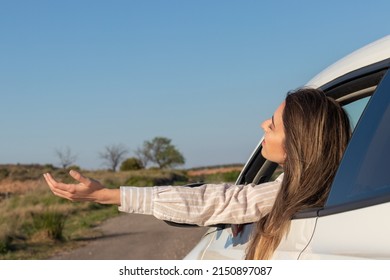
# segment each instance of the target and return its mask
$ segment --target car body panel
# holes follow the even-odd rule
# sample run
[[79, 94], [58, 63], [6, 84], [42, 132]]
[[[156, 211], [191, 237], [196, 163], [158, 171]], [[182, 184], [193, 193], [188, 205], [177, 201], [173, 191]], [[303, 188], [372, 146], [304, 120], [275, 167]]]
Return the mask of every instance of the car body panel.
[[[384, 203], [379, 205], [336, 214], [318, 218], [315, 233], [309, 245], [299, 258], [301, 259], [390, 259], [390, 221], [385, 213], [390, 213], [390, 203]], [[377, 228], [380, 224], [380, 230]], [[359, 247], [355, 246], [359, 243]]]
[[317, 88], [333, 80], [346, 74], [356, 70], [381, 61], [386, 59], [390, 57], [390, 34], [357, 50], [339, 60], [325, 69], [315, 76], [308, 82], [307, 81], [306, 86]]
[[223, 228], [211, 228], [208, 232], [197, 245], [184, 259], [243, 259], [245, 256], [245, 244], [248, 239], [249, 235], [251, 231], [251, 225], [247, 225], [244, 229], [238, 236], [233, 236], [231, 227]]

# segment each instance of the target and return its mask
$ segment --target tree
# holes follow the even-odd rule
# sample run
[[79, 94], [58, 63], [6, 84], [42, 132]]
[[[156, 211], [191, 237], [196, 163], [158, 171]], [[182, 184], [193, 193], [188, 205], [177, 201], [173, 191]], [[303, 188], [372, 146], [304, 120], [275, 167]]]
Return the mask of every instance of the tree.
[[129, 157], [131, 158], [128, 158], [121, 163], [120, 170], [123, 171], [135, 170], [139, 170], [144, 168], [141, 161], [138, 159], [133, 157]]
[[60, 164], [62, 167], [62, 168], [66, 169], [67, 167], [71, 165], [76, 161], [77, 157], [77, 156], [72, 154], [71, 149], [68, 147], [64, 148], [66, 149], [57, 149], [55, 152], [58, 158], [59, 158]]
[[104, 164], [109, 167], [111, 171], [115, 172], [118, 166], [128, 152], [127, 148], [124, 145], [120, 144], [116, 144], [118, 145], [105, 146], [105, 151], [99, 154], [102, 159], [104, 160]]
[[143, 147], [137, 148], [135, 151], [135, 155], [136, 157], [141, 163], [144, 168], [149, 165], [150, 160], [150, 156], [148, 151], [144, 149], [144, 145]]
[[184, 164], [185, 160], [182, 154], [177, 150], [175, 146], [171, 144], [171, 139], [163, 137], [155, 137], [153, 140], [144, 142], [142, 148], [139, 148], [136, 152], [139, 158], [142, 163], [149, 162], [155, 163], [158, 167], [162, 169], [167, 168], [172, 168], [176, 166]]

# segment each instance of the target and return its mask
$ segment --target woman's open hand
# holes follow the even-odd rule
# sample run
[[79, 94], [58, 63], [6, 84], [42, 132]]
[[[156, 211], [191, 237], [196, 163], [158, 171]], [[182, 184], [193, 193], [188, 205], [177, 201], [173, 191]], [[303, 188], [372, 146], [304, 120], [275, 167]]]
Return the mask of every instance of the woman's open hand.
[[120, 204], [119, 190], [113, 190], [107, 189], [99, 182], [93, 179], [85, 177], [78, 172], [73, 170], [69, 172], [73, 178], [80, 183], [74, 184], [68, 184], [56, 181], [49, 173], [43, 175], [52, 192], [57, 196], [73, 201], [90, 201], [107, 204]]

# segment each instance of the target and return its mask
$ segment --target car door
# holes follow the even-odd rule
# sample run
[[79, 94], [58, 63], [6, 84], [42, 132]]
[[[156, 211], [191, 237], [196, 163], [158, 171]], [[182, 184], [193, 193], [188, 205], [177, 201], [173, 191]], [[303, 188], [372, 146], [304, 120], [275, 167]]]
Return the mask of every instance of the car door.
[[385, 73], [364, 111], [354, 132], [334, 181], [328, 200], [324, 208], [318, 211], [318, 216], [313, 218], [315, 229], [309, 243], [300, 255], [299, 259], [351, 259], [359, 258], [370, 259], [390, 259], [390, 221], [388, 217], [390, 213], [390, 170], [389, 166], [390, 150], [390, 73]]

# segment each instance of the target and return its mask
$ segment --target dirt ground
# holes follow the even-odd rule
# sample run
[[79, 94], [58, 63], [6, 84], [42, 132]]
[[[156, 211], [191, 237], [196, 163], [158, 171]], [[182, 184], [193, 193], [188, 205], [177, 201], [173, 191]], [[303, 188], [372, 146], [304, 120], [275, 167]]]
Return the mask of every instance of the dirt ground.
[[200, 227], [191, 227], [187, 228], [170, 226], [163, 221], [157, 219], [152, 216], [132, 214], [122, 214], [117, 217], [110, 219], [101, 225], [98, 229], [102, 234], [101, 237], [95, 238], [91, 240], [79, 240], [85, 245], [72, 251], [60, 253], [51, 259], [60, 260], [160, 260], [172, 260], [181, 259], [197, 244], [208, 228]]

